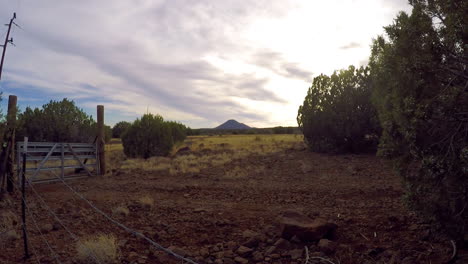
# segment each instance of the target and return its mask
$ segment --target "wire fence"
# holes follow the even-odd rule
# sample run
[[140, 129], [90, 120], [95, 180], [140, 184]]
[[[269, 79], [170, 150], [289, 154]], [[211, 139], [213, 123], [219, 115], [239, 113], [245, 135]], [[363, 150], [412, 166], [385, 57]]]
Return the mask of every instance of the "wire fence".
[[[64, 180], [60, 178], [61, 183], [70, 190], [72, 194], [82, 200], [92, 208], [97, 213], [102, 216], [115, 225], [129, 233], [147, 242], [152, 246], [179, 260], [183, 263], [198, 264], [198, 263], [175, 252], [165, 247], [137, 231], [127, 226], [113, 218], [97, 207], [85, 197]], [[28, 181], [28, 186], [32, 194], [34, 194], [36, 199], [40, 204], [41, 208], [49, 213], [74, 241], [79, 242], [80, 238], [68, 227], [58, 215], [54, 212], [32, 184]], [[62, 263], [59, 258], [57, 253], [52, 248], [49, 242], [41, 231], [38, 222], [34, 216], [26, 199], [24, 199], [27, 214], [32, 221], [44, 244], [46, 245], [56, 263]], [[102, 262], [94, 251], [84, 244], [83, 245], [87, 250], [88, 256], [92, 258], [96, 263], [101, 264]], [[15, 182], [14, 187], [18, 191], [22, 190]], [[34, 254], [36, 258], [36, 262], [40, 263], [36, 253]], [[34, 252], [37, 252], [33, 247]]]

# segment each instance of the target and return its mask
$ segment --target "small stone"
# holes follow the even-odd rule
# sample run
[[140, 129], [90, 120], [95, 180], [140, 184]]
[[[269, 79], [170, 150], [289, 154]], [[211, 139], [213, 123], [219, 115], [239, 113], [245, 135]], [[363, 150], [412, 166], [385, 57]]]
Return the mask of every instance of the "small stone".
[[318, 218], [313, 220], [299, 212], [293, 211], [287, 211], [282, 214], [280, 222], [282, 226], [282, 232], [281, 237], [286, 239], [290, 239], [296, 235], [301, 241], [306, 242], [317, 241], [334, 232], [337, 227], [337, 225], [326, 221], [323, 219]]
[[287, 249], [291, 248], [291, 244], [288, 240], [281, 238], [277, 240], [274, 244], [274, 246], [278, 249]]
[[242, 237], [244, 238], [248, 238], [257, 237], [259, 234], [258, 233], [251, 230], [245, 230], [244, 232], [243, 230]]
[[244, 246], [240, 246], [237, 250], [236, 252], [240, 255], [240, 256], [245, 257], [249, 255], [250, 255], [253, 250], [250, 248]]
[[336, 249], [336, 243], [330, 240], [326, 239], [321, 239], [318, 244], [319, 250], [327, 254], [333, 253]]
[[291, 259], [296, 260], [302, 257], [303, 253], [303, 249], [294, 249], [289, 251], [289, 255], [291, 256]]
[[264, 258], [263, 254], [261, 252], [257, 251], [255, 251], [252, 255], [252, 260], [257, 261], [262, 261]]
[[224, 264], [235, 264], [235, 261], [231, 258], [224, 258], [223, 261]]
[[233, 251], [229, 249], [230, 250], [225, 250], [223, 253], [225, 257], [232, 258], [236, 257], [235, 256], [235, 255]]
[[233, 241], [228, 241], [226, 244], [226, 248], [228, 249], [235, 250], [237, 247], [237, 243]]
[[179, 248], [174, 246], [170, 246], [168, 249], [179, 255], [184, 257], [189, 256], [191, 256], [191, 254], [187, 251], [181, 248]]
[[224, 263], [222, 259], [217, 259], [213, 262], [216, 264], [223, 264]]
[[246, 264], [248, 263], [248, 260], [244, 258], [240, 257], [235, 257], [234, 261], [237, 263]]
[[14, 241], [20, 239], [20, 237], [18, 233], [14, 230], [11, 230], [2, 235], [4, 240], [9, 242]]
[[260, 242], [260, 239], [257, 237], [252, 237], [248, 239], [243, 245], [246, 247], [253, 248], [257, 247]]
[[209, 255], [209, 251], [208, 248], [203, 248], [199, 250], [199, 255], [205, 257], [207, 257]]
[[51, 224], [45, 224], [41, 227], [40, 231], [43, 233], [48, 233], [54, 229], [53, 225]]

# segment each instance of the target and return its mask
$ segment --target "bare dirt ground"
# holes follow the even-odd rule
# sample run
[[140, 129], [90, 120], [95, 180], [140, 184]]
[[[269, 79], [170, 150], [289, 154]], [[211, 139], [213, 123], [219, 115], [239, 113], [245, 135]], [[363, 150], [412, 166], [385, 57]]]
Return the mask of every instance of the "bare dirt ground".
[[[306, 256], [302, 249], [308, 245], [309, 263], [445, 263], [453, 253], [450, 241], [439, 234], [431, 232], [428, 224], [420, 220], [403, 205], [401, 182], [386, 162], [370, 155], [345, 155], [333, 156], [311, 153], [299, 146], [264, 155], [253, 155], [234, 160], [221, 166], [205, 168], [195, 173], [181, 173], [172, 175], [167, 172], [152, 172], [134, 169], [130, 170], [114, 169], [108, 176], [71, 181], [69, 183], [98, 207], [124, 224], [142, 233], [157, 242], [200, 263], [305, 263]], [[61, 183], [35, 185], [47, 203], [71, 231], [81, 238], [95, 234], [113, 234], [117, 239], [120, 251], [120, 257], [117, 263], [182, 263], [151, 247], [146, 241], [135, 237], [111, 223], [74, 195]], [[278, 216], [286, 210], [299, 211], [312, 218], [321, 217], [337, 225], [333, 246], [330, 250], [325, 250], [314, 243], [280, 242], [280, 230]], [[47, 212], [31, 191], [28, 191], [28, 203], [41, 229], [61, 263], [75, 263], [76, 243], [67, 233]], [[25, 263], [57, 263], [28, 216], [30, 247], [35, 255]], [[22, 263], [23, 246], [20, 237], [14, 237], [1, 245], [0, 263]], [[240, 252], [238, 248], [253, 236], [259, 240], [248, 245], [252, 252]], [[112, 215], [112, 209], [122, 205], [130, 209], [128, 214]], [[145, 196], [154, 199], [154, 205], [143, 206], [138, 200]], [[248, 168], [244, 173], [229, 174], [233, 169]], [[278, 247], [272, 252], [267, 251], [276, 243]], [[248, 169], [262, 165], [262, 170]], [[9, 197], [19, 202], [19, 195]], [[13, 209], [19, 214], [18, 202], [14, 202], [18, 209]], [[15, 229], [21, 235], [19, 223]]]

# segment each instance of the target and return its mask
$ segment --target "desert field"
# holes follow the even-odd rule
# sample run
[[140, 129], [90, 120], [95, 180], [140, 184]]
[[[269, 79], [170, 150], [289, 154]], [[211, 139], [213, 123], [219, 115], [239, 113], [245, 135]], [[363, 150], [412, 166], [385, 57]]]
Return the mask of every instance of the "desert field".
[[[106, 146], [108, 173], [104, 176], [72, 180], [67, 183], [98, 208], [120, 223], [135, 230], [172, 251], [197, 263], [231, 264], [236, 263], [332, 263], [336, 264], [367, 263], [443, 263], [451, 258], [453, 248], [450, 241], [442, 235], [430, 229], [428, 225], [405, 207], [401, 182], [387, 162], [372, 155], [326, 155], [309, 152], [302, 141], [302, 135], [226, 135], [189, 137], [173, 150], [170, 156], [145, 159], [126, 159], [119, 141], [115, 140]], [[94, 259], [87, 259], [83, 251], [83, 244], [96, 248], [96, 252], [105, 252], [108, 247], [118, 249], [118, 254], [106, 256], [110, 263], [185, 263], [157, 249], [145, 240], [135, 236], [105, 218], [63, 184], [59, 183], [37, 184], [33, 187], [51, 210], [52, 215], [38, 196], [29, 187], [27, 195], [29, 214], [27, 218], [30, 250], [34, 255], [24, 263], [94, 263]], [[21, 197], [18, 192], [1, 203], [1, 231], [13, 230], [0, 237], [1, 248], [0, 263], [22, 263], [23, 251], [19, 205]], [[331, 228], [315, 239], [302, 238], [298, 235], [285, 237], [285, 219], [303, 222], [321, 220]], [[94, 241], [88, 239], [99, 237]]]

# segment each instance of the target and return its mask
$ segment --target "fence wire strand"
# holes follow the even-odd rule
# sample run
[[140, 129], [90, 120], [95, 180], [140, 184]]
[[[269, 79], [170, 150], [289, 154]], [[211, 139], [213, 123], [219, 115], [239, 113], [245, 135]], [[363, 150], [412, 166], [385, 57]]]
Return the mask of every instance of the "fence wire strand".
[[[45, 208], [48, 211], [50, 215], [54, 217], [56, 221], [60, 224], [69, 235], [71, 238], [77, 242], [81, 241], [80, 240], [74, 233], [69, 230], [69, 229], [53, 211], [47, 204], [45, 201], [39, 194], [35, 189], [32, 184], [28, 181], [28, 185], [39, 200]], [[90, 257], [94, 259], [98, 264], [102, 263], [97, 257], [91, 249], [85, 245], [84, 244], [85, 247], [88, 251]], [[19, 190], [18, 186], [15, 187]]]
[[97, 212], [103, 216], [108, 220], [128, 232], [136, 236], [145, 240], [158, 249], [168, 254], [185, 262], [193, 264], [199, 264], [192, 260], [184, 257], [178, 254], [167, 248], [166, 248], [147, 237], [141, 233], [130, 228], [121, 223], [114, 219], [98, 208], [68, 184], [62, 179], [60, 178], [61, 182], [72, 191], [72, 192], [83, 200], [91, 207]]
[[[21, 197], [23, 201], [25, 201], [25, 203], [28, 214], [33, 222], [36, 229], [39, 233], [41, 238], [43, 241], [47, 246], [53, 255], [55, 256], [58, 263], [62, 263], [57, 259], [57, 255], [55, 252], [51, 247], [47, 240], [44, 236], [40, 230], [40, 229], [31, 212], [26, 202], [23, 198], [24, 197]], [[40, 260], [39, 262], [37, 251], [38, 252], [34, 245], [32, 243], [30, 244], [33, 250], [33, 254], [37, 263], [40, 264]], [[12, 200], [8, 197], [6, 196], [7, 199], [10, 200], [11, 203], [14, 204]], [[12, 230], [6, 231], [7, 232], [8, 232], [15, 229], [10, 229]], [[22, 223], [22, 228], [24, 228], [23, 224]], [[15, 188], [17, 188], [15, 183]]]

